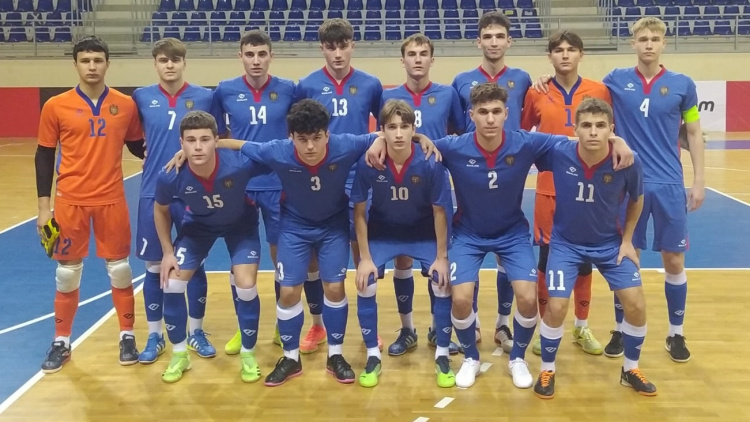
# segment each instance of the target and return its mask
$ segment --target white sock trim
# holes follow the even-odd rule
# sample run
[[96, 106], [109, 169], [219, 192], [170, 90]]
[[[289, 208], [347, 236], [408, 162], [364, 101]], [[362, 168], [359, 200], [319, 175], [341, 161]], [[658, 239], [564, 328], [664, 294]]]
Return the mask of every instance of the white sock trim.
[[516, 321], [518, 321], [519, 325], [520, 325], [525, 328], [531, 328], [535, 326], [537, 322], [537, 316], [531, 317], [532, 318], [527, 318], [522, 315], [516, 310], [514, 317]]
[[645, 337], [647, 332], [647, 327], [646, 325], [638, 327], [639, 326], [634, 326], [629, 323], [625, 320], [623, 320], [622, 325], [622, 333], [634, 337]]
[[542, 319], [540, 326], [540, 335], [548, 339], [553, 340], [561, 339], [564, 334], [564, 329], [562, 325], [558, 327], [549, 327]]
[[316, 272], [308, 272], [307, 275], [307, 281], [315, 281], [319, 279], [320, 279], [319, 271], [314, 271]]
[[456, 329], [468, 329], [472, 323], [476, 320], [476, 314], [472, 311], [469, 316], [465, 319], [461, 320], [456, 317], [451, 313], [451, 319], [453, 324]]
[[407, 279], [413, 277], [413, 270], [411, 269], [394, 269], [394, 279]]
[[683, 270], [680, 274], [675, 274], [665, 273], [665, 281], [667, 284], [676, 285], [681, 285], [687, 283], [687, 276], [685, 271]]
[[342, 308], [348, 305], [348, 300], [345, 296], [342, 301], [338, 302], [333, 302], [328, 299], [328, 298], [324, 297], [324, 306], [327, 306], [331, 308]]

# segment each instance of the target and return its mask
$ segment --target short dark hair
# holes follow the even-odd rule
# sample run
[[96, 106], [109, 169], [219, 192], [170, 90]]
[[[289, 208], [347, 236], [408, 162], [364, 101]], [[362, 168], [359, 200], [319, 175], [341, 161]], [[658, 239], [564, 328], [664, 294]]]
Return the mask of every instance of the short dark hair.
[[548, 52], [552, 53], [551, 52], [558, 47], [564, 42], [568, 43], [573, 47], [583, 52], [584, 47], [583, 42], [580, 36], [576, 33], [572, 31], [566, 30], [561, 30], [554, 33], [549, 37], [548, 44]]
[[270, 38], [267, 33], [261, 30], [251, 30], [244, 33], [240, 41], [240, 51], [245, 45], [258, 46], [267, 45], [269, 49], [269, 52], [272, 51], [272, 42]]
[[93, 36], [87, 36], [80, 39], [76, 42], [74, 46], [73, 51], [74, 62], [77, 62], [77, 57], [78, 53], [85, 52], [101, 52], [105, 54], [105, 59], [109, 62], [109, 49], [107, 43], [100, 38], [92, 35]]
[[322, 103], [311, 99], [303, 99], [292, 106], [286, 117], [289, 133], [293, 133], [309, 135], [328, 130], [328, 126], [330, 121], [330, 116], [328, 111]]
[[353, 28], [349, 21], [340, 18], [328, 19], [319, 27], [318, 32], [319, 39], [321, 44], [326, 45], [338, 46], [343, 45], [352, 40], [354, 35]]
[[413, 109], [403, 100], [397, 100], [393, 99], [387, 101], [381, 110], [379, 117], [380, 123], [383, 126], [387, 125], [394, 116], [400, 116], [403, 123], [414, 125], [416, 120], [415, 113]]
[[470, 92], [470, 102], [474, 108], [479, 105], [494, 101], [500, 101], [504, 104], [507, 104], [508, 95], [506, 90], [495, 83], [488, 82], [475, 85]]
[[587, 98], [581, 102], [576, 111], [575, 118], [576, 124], [578, 124], [580, 115], [589, 113], [595, 115], [606, 115], [609, 123], [613, 123], [613, 112], [611, 106], [606, 102], [597, 98]]
[[213, 115], [207, 112], [199, 110], [188, 112], [183, 118], [180, 123], [180, 137], [184, 136], [184, 132], [187, 130], [206, 129], [210, 129], [214, 137], [218, 135], [217, 123]]
[[167, 37], [157, 41], [156, 41], [152, 50], [152, 55], [155, 60], [159, 54], [164, 54], [168, 58], [173, 60], [179, 57], [184, 59], [186, 56], [186, 47], [180, 40], [171, 37]]
[[511, 24], [509, 19], [504, 13], [497, 11], [489, 11], [491, 12], [484, 13], [479, 20], [478, 24], [478, 28], [480, 35], [482, 30], [487, 28], [492, 25], [496, 25], [501, 26], [505, 28], [507, 33], [510, 33]]
[[403, 41], [401, 47], [401, 51], [402, 57], [404, 57], [407, 46], [412, 43], [418, 46], [427, 45], [429, 46], [430, 56], [433, 56], [434, 52], [434, 45], [430, 38], [425, 35], [421, 33], [416, 33], [411, 35]]

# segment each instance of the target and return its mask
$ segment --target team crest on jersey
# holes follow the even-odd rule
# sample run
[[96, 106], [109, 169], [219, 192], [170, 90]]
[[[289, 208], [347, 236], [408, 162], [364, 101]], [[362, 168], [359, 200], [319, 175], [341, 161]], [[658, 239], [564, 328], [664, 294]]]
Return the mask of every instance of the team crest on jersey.
[[428, 99], [428, 103], [431, 105], [435, 105], [436, 101], [436, 98], [433, 96], [429, 96]]
[[331, 171], [335, 171], [337, 168], [337, 164], [333, 163], [335, 164], [330, 164], [328, 167], [330, 172]]
[[663, 97], [664, 96], [668, 94], [668, 88], [666, 87], [661, 87], [660, 89], [660, 93]]
[[233, 187], [233, 180], [231, 179], [225, 179], [223, 183], [224, 187], [228, 189]]
[[110, 105], [109, 110], [111, 115], [114, 116], [118, 114], [119, 112], [119, 108], [117, 105], [113, 104], [114, 105]]
[[507, 85], [509, 89], [513, 89], [515, 86], [515, 82], [513, 80], [509, 80], [507, 83]]
[[610, 174], [605, 174], [603, 177], [603, 182], [606, 184], [608, 184], [612, 182], [613, 178], [614, 177]]
[[191, 100], [187, 100], [185, 103], [185, 105], [188, 110], [192, 110], [192, 109], [194, 106], [194, 102]]
[[420, 183], [421, 180], [419, 176], [412, 176], [411, 178], [411, 182], [414, 184], [416, 184]]
[[350, 86], [349, 89], [349, 93], [353, 95], [357, 93], [357, 87], [355, 86]]
[[272, 101], [276, 101], [278, 98], [278, 94], [275, 92], [270, 92], [269, 95], [270, 100]]
[[512, 166], [513, 165], [515, 160], [513, 156], [507, 156], [505, 159], [505, 161], [508, 166]]

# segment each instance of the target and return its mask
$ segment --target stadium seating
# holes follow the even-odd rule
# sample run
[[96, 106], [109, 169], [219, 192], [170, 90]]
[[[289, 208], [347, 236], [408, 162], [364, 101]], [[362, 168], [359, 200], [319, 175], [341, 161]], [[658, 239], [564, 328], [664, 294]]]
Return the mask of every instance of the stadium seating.
[[613, 36], [630, 37], [629, 25], [642, 16], [659, 16], [667, 22], [667, 35], [685, 37], [710, 37], [715, 36], [724, 37], [738, 35], [750, 35], [750, 29], [747, 24], [750, 19], [750, 0], [614, 0], [614, 6], [610, 10], [611, 32]]

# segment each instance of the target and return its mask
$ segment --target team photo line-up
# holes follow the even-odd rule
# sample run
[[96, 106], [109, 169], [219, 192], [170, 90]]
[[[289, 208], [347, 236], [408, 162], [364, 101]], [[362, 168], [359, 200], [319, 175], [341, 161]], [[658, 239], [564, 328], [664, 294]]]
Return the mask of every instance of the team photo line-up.
[[[35, 159], [39, 211], [37, 226], [46, 254], [56, 261], [55, 337], [42, 365], [43, 373], [57, 373], [71, 357], [70, 339], [92, 222], [97, 255], [105, 260], [120, 328], [119, 364], [153, 364], [166, 349], [165, 328], [173, 353], [161, 379], [176, 383], [191, 366], [188, 348], [206, 359], [218, 354], [202, 329], [208, 289], [204, 261], [217, 238], [224, 238], [231, 260], [230, 284], [239, 328], [225, 346], [225, 354], [240, 356], [240, 378], [249, 384], [262, 378], [255, 354], [260, 312], [257, 277], [260, 254], [259, 221], [262, 217], [274, 269], [277, 320], [273, 340], [284, 352], [263, 383], [275, 387], [303, 373], [300, 356], [328, 343], [327, 371], [339, 382], [375, 387], [381, 374], [383, 344], [378, 333], [376, 285], [392, 261], [395, 297], [402, 328], [386, 352], [398, 357], [417, 345], [418, 336], [412, 317], [414, 259], [420, 263], [429, 294], [432, 318], [426, 339], [434, 348], [437, 386], [471, 388], [480, 372], [480, 326], [477, 314], [479, 270], [487, 253], [496, 255], [498, 308], [494, 340], [509, 356], [508, 371], [516, 388], [532, 388], [539, 398], [554, 398], [556, 356], [571, 295], [575, 306], [573, 337], [584, 353], [623, 358], [620, 383], [650, 397], [658, 390], [637, 367], [646, 332], [646, 305], [639, 270], [639, 251], [647, 247], [646, 228], [653, 217], [652, 250], [662, 252], [670, 326], [665, 348], [675, 363], [691, 359], [682, 331], [688, 287], [683, 258], [687, 247], [687, 212], [699, 208], [704, 200], [704, 146], [693, 80], [660, 66], [667, 28], [659, 18], [645, 17], [632, 25], [636, 67], [613, 70], [600, 82], [579, 77], [578, 66], [584, 55], [583, 41], [571, 30], [551, 34], [547, 52], [555, 74], [540, 76], [536, 82], [523, 70], [506, 66], [510, 23], [501, 12], [486, 12], [479, 21], [480, 67], [458, 74], [450, 86], [429, 81], [435, 47], [423, 34], [412, 35], [400, 45], [407, 83], [385, 91], [378, 79], [352, 66], [353, 27], [344, 19], [327, 20], [318, 30], [325, 65], [297, 82], [269, 75], [273, 54], [269, 35], [257, 30], [243, 34], [238, 55], [245, 74], [222, 82], [213, 90], [185, 82], [186, 46], [171, 37], [156, 42], [152, 52], [159, 83], [138, 89], [130, 97], [106, 86], [104, 78], [110, 62], [107, 44], [95, 36], [77, 41], [72, 54], [80, 84], [43, 104]], [[143, 162], [135, 251], [146, 267], [143, 291], [149, 336], [139, 353], [134, 335], [135, 304], [129, 259], [131, 232], [122, 174], [123, 145]], [[587, 325], [594, 264], [614, 292], [615, 325], [608, 344], [602, 346]], [[357, 316], [366, 348], [365, 368], [356, 376], [342, 349], [349, 311], [344, 284], [351, 252], [356, 268]], [[521, 208], [524, 185], [533, 164], [539, 169], [532, 232]], [[679, 147], [689, 150], [695, 178], [686, 195]], [[536, 382], [525, 359], [527, 347], [542, 358]], [[303, 289], [313, 324], [303, 337]], [[459, 371], [451, 369], [449, 355], [464, 354]], [[370, 133], [370, 115], [378, 120], [378, 131]], [[50, 202], [55, 174], [54, 213]], [[532, 246], [540, 246], [538, 261]]]

